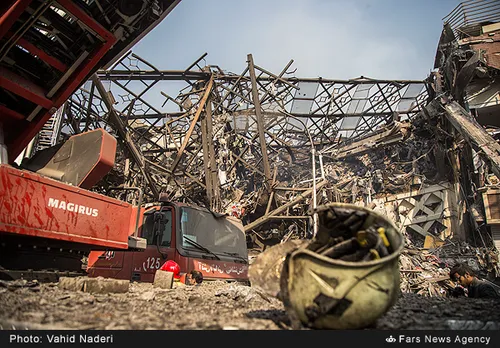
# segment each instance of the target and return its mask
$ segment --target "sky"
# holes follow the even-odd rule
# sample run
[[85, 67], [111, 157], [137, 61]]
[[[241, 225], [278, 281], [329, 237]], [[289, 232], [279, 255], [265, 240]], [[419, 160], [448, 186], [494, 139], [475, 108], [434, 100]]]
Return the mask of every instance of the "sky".
[[293, 59], [293, 63], [289, 71], [297, 70], [291, 76], [306, 78], [350, 79], [362, 76], [378, 79], [424, 80], [433, 69], [434, 59], [443, 24], [443, 18], [459, 4], [458, 0], [219, 0], [182, 0], [167, 17], [133, 47], [132, 51], [162, 70], [184, 70], [202, 55], [208, 53], [201, 65], [217, 65], [224, 71], [241, 74], [247, 65], [247, 55], [252, 54], [255, 65], [277, 74]]

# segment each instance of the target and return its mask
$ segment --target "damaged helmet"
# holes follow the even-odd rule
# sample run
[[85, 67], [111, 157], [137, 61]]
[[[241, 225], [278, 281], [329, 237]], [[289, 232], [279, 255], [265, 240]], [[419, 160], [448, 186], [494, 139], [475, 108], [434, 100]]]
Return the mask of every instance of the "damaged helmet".
[[317, 208], [313, 213], [317, 213], [319, 223], [317, 236], [310, 242], [288, 253], [284, 260], [280, 278], [280, 296], [292, 322], [319, 329], [357, 329], [370, 326], [394, 304], [400, 292], [399, 256], [404, 244], [402, 235], [391, 221], [369, 209], [350, 204], [332, 203]]

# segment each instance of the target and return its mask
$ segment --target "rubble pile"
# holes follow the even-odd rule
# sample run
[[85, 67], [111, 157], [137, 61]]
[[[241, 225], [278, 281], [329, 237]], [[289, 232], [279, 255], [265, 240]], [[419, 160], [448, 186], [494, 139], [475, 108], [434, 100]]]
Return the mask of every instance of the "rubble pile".
[[[320, 151], [324, 164], [318, 169], [318, 175], [325, 184], [317, 193], [317, 205], [333, 202], [353, 203], [358, 205], [367, 206], [375, 199], [383, 198], [388, 195], [407, 192], [414, 188], [423, 188], [446, 180], [443, 173], [439, 173], [436, 167], [436, 155], [439, 151], [439, 139], [431, 132], [422, 129], [416, 130], [412, 123], [406, 121], [395, 123], [378, 131], [381, 136], [375, 143], [368, 136], [366, 140], [361, 139], [354, 144], [349, 142]], [[285, 163], [277, 156], [271, 157], [278, 169], [273, 187], [286, 188], [291, 190], [274, 190], [272, 197], [263, 185], [252, 190], [247, 187], [235, 186], [227, 189], [237, 192], [233, 201], [226, 200], [224, 205], [229, 207], [226, 212], [243, 219], [244, 223], [249, 223], [264, 215], [270, 199], [274, 199], [278, 206], [293, 201], [304, 191], [311, 187], [311, 158], [306, 154], [296, 155], [293, 162]], [[277, 242], [295, 239], [307, 238], [311, 236], [304, 220], [293, 221], [272, 221], [253, 229], [252, 233], [257, 235], [260, 240], [273, 240]], [[287, 215], [300, 216], [308, 216], [312, 206], [312, 197], [306, 197], [301, 201], [296, 203], [286, 210]], [[234, 186], [243, 182], [235, 181]], [[354, 146], [359, 148], [353, 151]]]
[[[388, 194], [393, 194], [410, 191], [413, 185], [421, 186], [434, 184], [445, 178], [438, 177], [433, 150], [438, 146], [438, 141], [431, 133], [417, 134], [412, 132], [409, 123], [404, 123], [399, 128], [399, 132], [405, 136], [396, 143], [373, 149], [360, 155], [346, 156], [326, 164], [325, 169], [326, 175], [332, 184], [335, 199], [339, 202], [352, 203], [358, 203], [368, 205], [372, 199], [380, 198]], [[362, 140], [360, 146], [366, 145]]]
[[449, 268], [443, 267], [439, 264], [434, 256], [426, 251], [420, 250], [416, 248], [405, 248], [400, 257], [401, 291], [405, 293], [415, 293], [424, 296], [440, 296], [445, 297], [451, 289], [455, 286], [451, 281], [449, 277]]
[[410, 244], [405, 247], [400, 257], [401, 287], [401, 291], [405, 293], [415, 293], [424, 296], [437, 296], [446, 297], [450, 295], [450, 291], [456, 286], [449, 278], [450, 269], [457, 263], [464, 263], [468, 264], [478, 277], [493, 280], [499, 277], [500, 264], [498, 258], [498, 252], [492, 248], [486, 248], [474, 247], [464, 242], [448, 240], [442, 245], [433, 249], [424, 249], [416, 247]]
[[500, 277], [500, 266], [498, 252], [492, 247], [474, 247], [463, 241], [459, 241], [447, 240], [444, 244], [430, 251], [436, 258], [450, 267], [454, 265], [458, 262], [465, 262], [481, 277], [494, 279]]
[[[252, 287], [244, 287], [220, 281], [204, 282], [198, 286], [165, 289], [155, 288], [152, 284], [131, 282], [129, 292], [121, 294], [92, 294], [81, 291], [73, 291], [62, 289], [55, 283], [40, 283], [36, 287], [29, 283], [9, 281], [0, 283], [0, 330], [17, 330], [194, 330], [291, 330], [290, 321], [281, 301], [273, 297], [264, 296]], [[494, 300], [482, 299], [450, 298], [445, 301], [439, 297], [425, 297], [410, 293], [403, 293], [398, 299], [397, 303], [369, 329], [418, 329], [462, 329], [466, 328], [498, 330], [500, 326], [500, 314]]]

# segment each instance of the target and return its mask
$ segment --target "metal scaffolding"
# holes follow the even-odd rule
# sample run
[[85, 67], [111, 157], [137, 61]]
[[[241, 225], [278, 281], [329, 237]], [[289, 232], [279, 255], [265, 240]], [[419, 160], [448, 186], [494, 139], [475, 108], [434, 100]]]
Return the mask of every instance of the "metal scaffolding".
[[[311, 197], [326, 184], [321, 172], [313, 177], [312, 168], [322, 168], [322, 156], [311, 156], [311, 147], [319, 154], [328, 155], [340, 145], [388, 128], [401, 121], [410, 120], [426, 105], [430, 98], [426, 81], [402, 81], [376, 80], [364, 77], [348, 80], [336, 80], [320, 78], [297, 78], [290, 73], [293, 59], [277, 75], [255, 64], [252, 55], [247, 56], [247, 66], [241, 74], [228, 73], [217, 66], [201, 66], [205, 53], [184, 71], [160, 70], [139, 56], [130, 52], [108, 70], [100, 71], [67, 101], [60, 131], [60, 141], [71, 135], [101, 127], [115, 135], [121, 144], [115, 167], [99, 188], [103, 190], [110, 186], [124, 185], [144, 188], [146, 201], [155, 201], [161, 191], [172, 199], [181, 199], [204, 205], [215, 211], [240, 214], [244, 208], [247, 230], [253, 230], [270, 221], [291, 219], [304, 222], [298, 229], [306, 230], [307, 217], [297, 206], [309, 206]], [[172, 86], [184, 86], [174, 98], [168, 94]]]

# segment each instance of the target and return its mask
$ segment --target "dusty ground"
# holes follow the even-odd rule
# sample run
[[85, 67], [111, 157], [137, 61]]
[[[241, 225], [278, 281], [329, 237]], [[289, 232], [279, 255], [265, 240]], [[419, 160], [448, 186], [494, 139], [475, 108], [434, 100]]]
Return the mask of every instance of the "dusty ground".
[[[59, 289], [56, 283], [37, 284], [28, 282], [24, 284], [2, 281], [0, 285], [0, 329], [100, 329], [109, 330], [132, 329], [161, 329], [165, 330], [188, 329], [231, 330], [237, 329], [250, 330], [275, 330], [290, 329], [290, 323], [282, 304], [278, 299], [268, 297], [249, 286], [223, 282], [205, 282], [199, 285], [164, 290], [145, 283], [131, 283], [128, 294], [92, 294]], [[379, 319], [372, 329], [500, 329], [499, 301], [461, 298], [428, 298], [410, 294], [403, 294], [393, 308]]]

